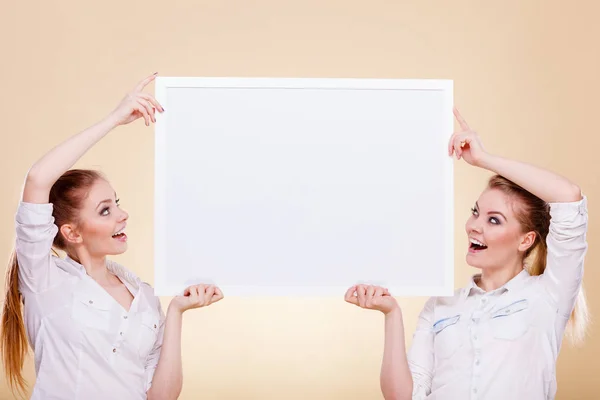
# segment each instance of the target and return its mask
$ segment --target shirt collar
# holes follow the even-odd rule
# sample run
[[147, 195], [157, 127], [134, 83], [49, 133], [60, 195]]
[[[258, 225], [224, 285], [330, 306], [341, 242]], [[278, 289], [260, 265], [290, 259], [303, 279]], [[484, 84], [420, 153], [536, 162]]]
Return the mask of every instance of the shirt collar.
[[[141, 282], [140, 278], [130, 271], [124, 267], [117, 263], [110, 260], [106, 260], [106, 266], [109, 271], [121, 279], [124, 283], [137, 291], [141, 287]], [[67, 262], [82, 274], [87, 274], [86, 270], [82, 265], [71, 258], [67, 255], [65, 259]]]
[[[514, 277], [502, 286], [494, 291], [512, 291], [516, 290], [523, 285], [524, 281], [530, 276], [529, 272], [524, 268], [519, 274]], [[478, 286], [477, 287], [477, 283], [481, 277], [481, 274], [475, 274], [470, 278], [469, 282], [462, 292], [462, 297], [465, 298], [474, 293], [480, 293], [482, 294], [486, 292]]]

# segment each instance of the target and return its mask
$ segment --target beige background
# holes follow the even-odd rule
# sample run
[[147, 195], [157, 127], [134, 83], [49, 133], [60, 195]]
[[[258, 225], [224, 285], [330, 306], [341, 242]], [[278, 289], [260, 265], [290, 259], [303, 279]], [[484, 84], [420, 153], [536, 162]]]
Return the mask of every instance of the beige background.
[[[489, 151], [547, 166], [574, 179], [589, 197], [590, 216], [589, 243], [585, 283], [593, 316], [600, 312], [600, 218], [600, 177], [597, 156], [600, 143], [597, 124], [600, 86], [600, 25], [594, 17], [600, 13], [600, 4], [593, 1], [442, 1], [272, 0], [134, 1], [3, 2], [0, 17], [0, 88], [3, 189], [0, 206], [0, 252], [7, 260], [14, 239], [13, 218], [23, 178], [29, 166], [50, 147], [105, 116], [137, 80], [157, 70], [164, 76], [348, 77], [365, 78], [443, 78], [455, 81], [455, 101], [470, 124], [479, 131]], [[181, 399], [381, 399], [378, 383], [383, 334], [383, 316], [344, 304], [341, 292], [338, 299], [255, 298], [251, 299], [228, 298], [215, 306], [187, 313], [184, 318], [183, 355], [185, 382]], [[130, 250], [118, 260], [152, 283], [153, 203], [153, 130], [138, 123], [115, 131], [89, 152], [78, 166], [100, 168], [107, 174], [130, 215]], [[596, 399], [600, 388], [600, 333], [594, 325], [584, 348], [563, 347], [558, 364], [559, 399]], [[456, 168], [456, 287], [463, 286], [473, 270], [464, 264], [464, 222], [489, 173], [459, 163]], [[400, 299], [404, 310], [408, 342], [425, 298]], [[4, 381], [0, 381], [0, 399], [11, 398]], [[25, 373], [33, 384], [33, 368], [29, 362]]]

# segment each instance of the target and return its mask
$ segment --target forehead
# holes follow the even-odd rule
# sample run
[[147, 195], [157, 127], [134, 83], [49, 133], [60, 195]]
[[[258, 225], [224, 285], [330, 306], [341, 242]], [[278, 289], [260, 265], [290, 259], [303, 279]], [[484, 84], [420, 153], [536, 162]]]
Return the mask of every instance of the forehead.
[[90, 188], [88, 195], [88, 200], [96, 204], [104, 200], [109, 199], [114, 199], [115, 195], [115, 192], [111, 185], [104, 179], [97, 179], [94, 183]]
[[480, 196], [477, 202], [480, 210], [486, 211], [495, 211], [500, 212], [507, 216], [514, 214], [514, 199], [501, 191], [497, 189], [485, 189]]

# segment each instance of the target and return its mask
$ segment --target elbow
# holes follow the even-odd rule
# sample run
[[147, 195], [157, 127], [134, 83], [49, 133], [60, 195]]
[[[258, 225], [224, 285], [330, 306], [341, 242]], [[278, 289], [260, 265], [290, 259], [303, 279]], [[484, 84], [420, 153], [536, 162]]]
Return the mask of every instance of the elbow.
[[574, 202], [582, 200], [583, 197], [581, 188], [577, 185], [576, 184], [572, 184], [570, 191], [569, 190], [570, 201]]
[[48, 185], [47, 178], [45, 178], [43, 173], [34, 165], [28, 172], [26, 178], [26, 186], [36, 188], [43, 188], [45, 189]]

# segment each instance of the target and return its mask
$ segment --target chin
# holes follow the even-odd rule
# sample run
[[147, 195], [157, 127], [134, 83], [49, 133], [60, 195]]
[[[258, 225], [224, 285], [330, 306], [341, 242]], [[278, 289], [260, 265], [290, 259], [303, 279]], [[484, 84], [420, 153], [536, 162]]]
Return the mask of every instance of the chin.
[[125, 243], [118, 248], [114, 248], [109, 252], [107, 252], [107, 255], [118, 255], [122, 254], [126, 252], [128, 248], [127, 243]]
[[466, 263], [470, 266], [474, 268], [481, 269], [486, 269], [485, 265], [482, 261], [477, 259], [478, 257], [470, 253], [469, 252], [466, 256]]

